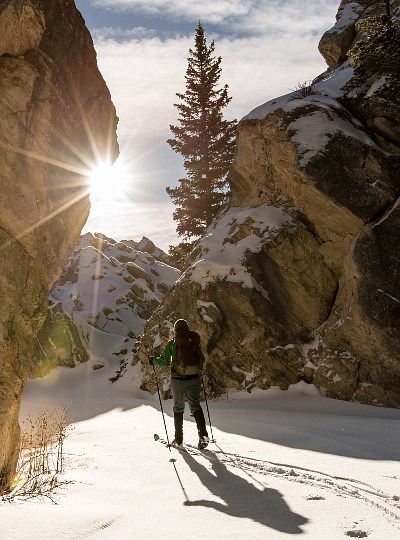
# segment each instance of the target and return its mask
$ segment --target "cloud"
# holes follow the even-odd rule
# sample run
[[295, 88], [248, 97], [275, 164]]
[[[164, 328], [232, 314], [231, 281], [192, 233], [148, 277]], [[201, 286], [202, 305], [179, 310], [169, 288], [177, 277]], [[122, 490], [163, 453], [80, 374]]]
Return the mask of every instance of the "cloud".
[[99, 67], [109, 87], [120, 118], [119, 135], [122, 140], [139, 138], [152, 139], [156, 137], [164, 137], [168, 132], [168, 126], [175, 116], [173, 104], [176, 100], [175, 93], [184, 87], [184, 77], [188, 49], [192, 44], [192, 39], [186, 38], [173, 39], [162, 41], [158, 38], [134, 39], [121, 42], [111, 39], [97, 38], [102, 33], [98, 32], [94, 40], [98, 58]]
[[127, 29], [118, 27], [102, 27], [93, 29], [91, 33], [94, 40], [100, 42], [108, 40], [108, 39], [123, 42], [134, 40], [141, 40], [156, 37], [157, 33], [156, 30], [141, 26]]
[[[325, 69], [325, 63], [317, 49], [318, 42], [324, 31], [333, 25], [338, 0], [316, 0], [312, 2], [297, 0], [217, 0], [210, 2], [190, 0], [92, 0], [93, 4], [109, 8], [143, 12], [147, 10], [175, 15], [179, 13], [196, 20], [196, 10], [202, 10], [212, 17], [220, 11], [236, 14], [236, 22], [229, 27], [234, 31], [232, 35], [218, 34], [218, 28], [212, 28], [210, 32], [206, 31], [208, 41], [215, 39], [217, 55], [222, 57], [222, 70], [221, 83], [229, 85], [233, 99], [226, 112], [227, 116], [241, 118], [253, 108], [276, 96], [286, 93], [300, 81], [312, 79]], [[173, 105], [177, 100], [176, 93], [185, 91], [185, 75], [189, 48], [194, 46], [194, 27], [192, 35], [155, 35], [154, 29], [147, 29], [143, 26], [126, 29], [105, 27], [92, 30], [98, 57], [99, 66], [108, 84], [120, 118], [119, 135], [121, 141], [140, 139], [164, 139], [170, 136], [169, 124], [176, 123], [177, 112]], [[243, 29], [253, 29], [253, 35], [238, 35], [235, 31], [239, 26]], [[226, 17], [220, 20], [223, 27]]]
[[92, 0], [91, 5], [119, 13], [139, 14], [155, 18], [161, 18], [176, 22], [192, 22], [196, 24], [199, 19], [204, 23], [219, 26], [221, 31], [240, 34], [257, 35], [269, 33], [283, 33], [315, 30], [321, 28], [321, 23], [327, 27], [332, 26], [338, 6], [338, 0], [315, 0], [311, 2], [304, 2], [304, 0], [215, 0], [211, 2], [204, 2], [204, 0], [149, 0], [145, 2], [141, 0]]
[[[183, 92], [185, 88], [185, 75], [187, 64], [188, 49], [193, 46], [193, 37], [179, 37], [162, 41], [157, 38], [134, 39], [121, 42], [114, 39], [105, 39], [99, 30], [95, 35], [95, 44], [98, 55], [99, 66], [109, 87], [120, 118], [119, 136], [122, 141], [139, 138], [149, 139], [159, 138], [166, 139], [169, 135], [169, 124], [176, 123], [177, 112], [173, 105], [177, 101], [176, 92]], [[297, 41], [287, 39], [287, 35], [232, 39], [222, 39], [216, 43], [216, 54], [222, 56], [222, 67], [221, 84], [228, 83], [233, 100], [224, 116], [241, 118], [253, 108], [276, 96], [286, 93], [300, 81], [312, 79], [326, 69], [325, 63], [317, 50], [317, 40], [313, 34], [309, 33]]]
[[228, 17], [241, 17], [245, 16], [249, 13], [253, 6], [258, 4], [259, 2], [252, 0], [216, 0], [213, 2], [205, 2], [202, 0], [148, 0], [145, 2], [142, 0], [92, 0], [91, 4], [96, 7], [100, 7], [121, 12], [136, 12], [151, 16], [167, 17], [174, 20], [185, 21], [196, 21], [199, 19], [215, 24], [220, 24]]
[[256, 3], [245, 18], [234, 22], [233, 29], [238, 30], [239, 24], [242, 31], [245, 31], [253, 35], [276, 35], [286, 36], [297, 41], [301, 40], [303, 35], [314, 34], [318, 39], [322, 36], [321, 29], [325, 30], [334, 25], [339, 0], [314, 0], [311, 2], [304, 2], [304, 0], [263, 0]]

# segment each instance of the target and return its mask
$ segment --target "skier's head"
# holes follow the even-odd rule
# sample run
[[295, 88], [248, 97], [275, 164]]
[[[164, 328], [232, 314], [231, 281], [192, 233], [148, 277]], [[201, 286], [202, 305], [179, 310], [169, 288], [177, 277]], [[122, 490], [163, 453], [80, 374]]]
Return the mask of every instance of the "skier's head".
[[180, 331], [189, 331], [189, 327], [187, 321], [183, 319], [179, 319], [175, 322], [174, 327], [174, 329], [175, 333], [176, 333]]

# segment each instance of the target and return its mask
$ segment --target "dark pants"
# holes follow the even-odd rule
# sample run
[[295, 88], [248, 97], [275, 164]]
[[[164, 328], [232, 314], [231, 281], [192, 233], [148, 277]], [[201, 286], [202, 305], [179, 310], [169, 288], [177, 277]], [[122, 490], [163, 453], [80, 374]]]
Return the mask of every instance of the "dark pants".
[[201, 388], [200, 381], [200, 377], [198, 376], [188, 380], [176, 379], [172, 378], [171, 385], [174, 401], [173, 409], [174, 413], [175, 435], [175, 442], [182, 443], [183, 439], [183, 416], [185, 405], [185, 396], [189, 405], [190, 411], [196, 422], [198, 432], [200, 437], [204, 436], [208, 437], [204, 416], [200, 402]]
[[171, 386], [174, 402], [173, 409], [174, 413], [182, 414], [184, 412], [185, 404], [185, 398], [186, 396], [192, 416], [197, 411], [202, 410], [200, 403], [201, 388], [200, 377], [196, 376], [195, 378], [187, 380], [176, 379], [172, 378], [171, 382]]

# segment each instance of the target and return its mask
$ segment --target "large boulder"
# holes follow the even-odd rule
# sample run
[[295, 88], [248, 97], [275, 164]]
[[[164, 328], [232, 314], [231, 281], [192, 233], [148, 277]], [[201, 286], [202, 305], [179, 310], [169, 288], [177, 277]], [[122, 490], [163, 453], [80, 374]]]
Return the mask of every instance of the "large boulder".
[[340, 4], [336, 18], [336, 24], [323, 35], [318, 46], [320, 52], [327, 63], [329, 68], [333, 69], [337, 67], [346, 60], [347, 54], [357, 37], [357, 23], [362, 21], [366, 17], [378, 15], [383, 13], [385, 9], [384, 1], [370, 0], [359, 0], [355, 2], [352, 0], [342, 0]]
[[0, 198], [2, 210], [0, 216], [0, 296], [2, 303], [0, 326], [0, 487], [6, 486], [15, 467], [19, 442], [18, 415], [21, 395], [27, 376], [34, 368], [32, 359], [38, 333], [46, 318], [49, 290], [60, 273], [67, 257], [78, 238], [89, 212], [88, 194], [83, 175], [99, 155], [114, 159], [118, 152], [116, 137], [117, 118], [107, 87], [98, 69], [92, 39], [73, 0], [4, 0], [0, 6]]
[[400, 407], [400, 263], [399, 259], [400, 189], [399, 100], [400, 82], [396, 76], [356, 73], [346, 55], [352, 43], [359, 38], [356, 22], [386, 9], [384, 3], [364, 0], [357, 3], [342, 1], [336, 26], [324, 35], [321, 47], [330, 68], [311, 85], [266, 103], [249, 113], [239, 124], [237, 136], [238, 151], [230, 176], [232, 192], [230, 206], [219, 215], [191, 254], [191, 266], [166, 296], [163, 304], [150, 320], [137, 347], [136, 361], [142, 361], [144, 374], [143, 387], [153, 391], [152, 374], [146, 365], [148, 355], [160, 350], [169, 336], [174, 318], [183, 317], [200, 332], [207, 355], [205, 374], [210, 393], [218, 396], [230, 391], [277, 385], [283, 389], [300, 380], [316, 384], [326, 396], [378, 405]]

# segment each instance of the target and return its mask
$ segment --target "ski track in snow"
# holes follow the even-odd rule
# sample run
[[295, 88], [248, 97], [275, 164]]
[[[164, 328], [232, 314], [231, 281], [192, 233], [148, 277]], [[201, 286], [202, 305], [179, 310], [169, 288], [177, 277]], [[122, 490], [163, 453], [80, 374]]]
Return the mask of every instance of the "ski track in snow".
[[[289, 481], [293, 481], [323, 489], [327, 489], [337, 494], [358, 499], [380, 511], [400, 529], [400, 502], [396, 495], [392, 495], [386, 494], [363, 482], [349, 478], [342, 478], [330, 475], [322, 472], [310, 470], [286, 464], [282, 464], [259, 461], [235, 455], [230, 455], [220, 450], [219, 459], [238, 467], [246, 471], [256, 472], [265, 475], [279, 476]], [[222, 453], [225, 458], [220, 457]]]
[[83, 532], [79, 535], [79, 539], [83, 539], [92, 537], [96, 535], [98, 533], [104, 531], [104, 530], [109, 528], [116, 522], [118, 518], [116, 518], [100, 523], [95, 522], [94, 521], [93, 526], [90, 530]]
[[[215, 446], [217, 450], [208, 449], [200, 450], [189, 444], [185, 444], [181, 450], [171, 446], [173, 452], [187, 452], [194, 456], [203, 457], [210, 461], [217, 460], [225, 466], [240, 469], [256, 483], [266, 488], [266, 484], [255, 475], [264, 478], [270, 476], [278, 477], [290, 482], [294, 482], [330, 492], [338, 496], [355, 498], [378, 511], [388, 520], [400, 530], [400, 496], [385, 493], [369, 484], [356, 479], [334, 476], [322, 472], [288, 464], [270, 462], [247, 457], [232, 453], [225, 452], [216, 442], [211, 442], [210, 446]], [[347, 531], [347, 535], [353, 537], [364, 537], [369, 536], [363, 531]], [[325, 498], [320, 494], [307, 496], [307, 500], [320, 500]], [[168, 447], [167, 441], [160, 437], [156, 440]], [[176, 459], [172, 457], [170, 461], [175, 464]]]

